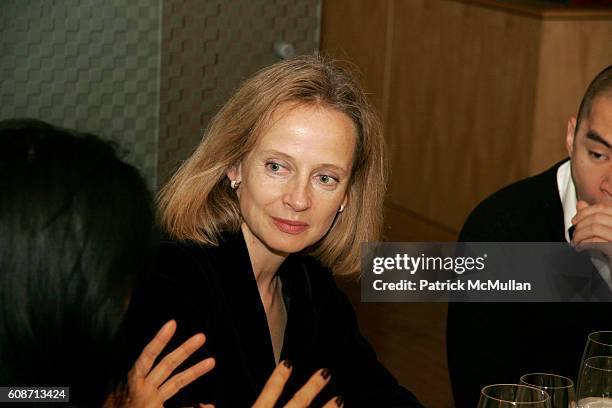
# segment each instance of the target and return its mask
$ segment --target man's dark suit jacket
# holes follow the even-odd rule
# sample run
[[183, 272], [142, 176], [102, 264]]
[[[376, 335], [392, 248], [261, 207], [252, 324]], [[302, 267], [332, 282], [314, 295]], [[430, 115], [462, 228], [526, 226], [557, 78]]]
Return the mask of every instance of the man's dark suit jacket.
[[[133, 353], [132, 358], [168, 319], [177, 319], [177, 334], [167, 349], [171, 350], [196, 332], [204, 332], [207, 337], [206, 343], [183, 367], [213, 355], [217, 361], [215, 368], [179, 393], [167, 406], [191, 406], [200, 402], [214, 403], [217, 408], [229, 407], [234, 408], [250, 407], [275, 367], [275, 362], [266, 316], [257, 287], [245, 242], [241, 234], [227, 234], [223, 242], [217, 247], [163, 240], [160, 247], [156, 272], [134, 292], [128, 315], [128, 323]], [[348, 300], [336, 285], [329, 270], [310, 257], [290, 255], [279, 270], [287, 312], [287, 322], [281, 359], [290, 359], [294, 369], [281, 401], [287, 401], [319, 368], [329, 368], [331, 380], [312, 407], [320, 406], [335, 395], [344, 396], [347, 407], [420, 407], [414, 396], [399, 385], [393, 377], [378, 361], [375, 353], [360, 333], [354, 312]]]
[[[598, 330], [611, 330], [612, 305], [607, 303], [522, 303], [470, 304], [450, 303], [447, 324], [447, 348], [448, 362], [455, 403], [459, 408], [476, 406], [483, 386], [496, 383], [518, 383], [521, 375], [532, 372], [544, 372], [564, 375], [576, 381], [583, 350], [588, 334]], [[510, 185], [495, 193], [478, 205], [468, 217], [458, 239], [465, 242], [565, 242], [563, 210], [557, 186], [557, 169], [564, 162], [560, 162], [545, 172]]]

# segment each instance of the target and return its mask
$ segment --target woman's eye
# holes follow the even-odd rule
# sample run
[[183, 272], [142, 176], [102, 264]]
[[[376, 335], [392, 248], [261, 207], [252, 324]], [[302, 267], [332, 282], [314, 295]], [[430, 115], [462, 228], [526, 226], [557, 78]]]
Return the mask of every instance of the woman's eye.
[[338, 181], [337, 179], [331, 176], [327, 175], [321, 175], [319, 176], [318, 176], [320, 183], [324, 184], [325, 185], [332, 185], [337, 183]]
[[271, 162], [269, 163], [267, 163], [266, 166], [270, 171], [275, 172], [279, 172], [282, 168], [282, 167], [279, 163]]

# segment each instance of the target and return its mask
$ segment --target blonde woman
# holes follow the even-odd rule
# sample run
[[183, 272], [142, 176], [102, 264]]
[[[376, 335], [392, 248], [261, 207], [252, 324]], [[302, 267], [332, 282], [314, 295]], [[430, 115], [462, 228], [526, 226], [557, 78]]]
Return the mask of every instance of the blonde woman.
[[135, 293], [132, 311], [133, 338], [146, 339], [163, 320], [177, 319], [179, 331], [176, 342], [195, 332], [205, 331], [208, 343], [186, 363], [214, 355], [216, 369], [185, 388], [170, 403], [182, 406], [204, 401], [219, 407], [250, 407], [279, 361], [292, 368], [292, 375], [279, 402], [285, 402], [317, 371], [327, 385], [312, 405], [319, 406], [334, 396], [337, 406], [420, 407], [415, 397], [400, 385], [378, 361], [374, 352], [361, 335], [350, 303], [334, 282], [333, 275], [348, 276], [359, 273], [360, 243], [378, 240], [386, 181], [384, 145], [378, 120], [361, 90], [348, 73], [316, 55], [281, 62], [264, 69], [242, 84], [212, 121], [199, 146], [160, 193], [159, 201], [163, 228], [169, 237], [161, 243], [156, 274]]

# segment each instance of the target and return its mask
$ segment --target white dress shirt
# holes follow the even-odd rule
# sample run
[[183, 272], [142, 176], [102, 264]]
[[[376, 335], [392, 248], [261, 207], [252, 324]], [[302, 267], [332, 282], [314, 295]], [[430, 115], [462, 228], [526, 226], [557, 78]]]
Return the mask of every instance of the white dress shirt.
[[[562, 204], [564, 220], [564, 228], [566, 241], [570, 243], [569, 230], [572, 225], [571, 220], [576, 214], [577, 196], [571, 173], [570, 161], [568, 160], [559, 167], [557, 173], [557, 183], [560, 199]], [[609, 262], [607, 258], [603, 253], [593, 251], [591, 254], [591, 259], [594, 265], [608, 286], [612, 289], [612, 281]]]

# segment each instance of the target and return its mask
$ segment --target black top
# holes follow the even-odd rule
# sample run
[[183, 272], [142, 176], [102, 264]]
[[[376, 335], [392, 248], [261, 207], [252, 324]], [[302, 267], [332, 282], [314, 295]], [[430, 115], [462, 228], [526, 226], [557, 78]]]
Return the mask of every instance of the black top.
[[485, 199], [476, 207], [468, 217], [460, 233], [459, 240], [465, 242], [565, 242], [563, 209], [559, 195], [557, 181], [557, 170], [564, 160], [541, 174], [521, 180], [504, 188]]
[[[167, 350], [171, 350], [196, 332], [204, 332], [207, 337], [206, 345], [185, 363], [183, 368], [211, 355], [216, 358], [216, 367], [170, 400], [166, 406], [190, 406], [201, 402], [214, 403], [216, 407], [250, 407], [275, 367], [274, 355], [266, 317], [242, 234], [227, 235], [218, 247], [166, 240], [161, 243], [156, 271], [134, 293], [128, 316], [129, 335], [133, 354], [137, 353], [166, 320], [177, 319], [177, 333]], [[388, 371], [379, 363], [373, 350], [360, 333], [354, 312], [348, 300], [336, 285], [329, 271], [310, 257], [290, 255], [279, 270], [287, 313], [287, 320], [281, 359], [289, 359], [293, 365], [293, 372], [280, 402], [287, 401], [319, 367], [331, 370], [331, 381], [312, 406], [320, 406], [335, 395], [343, 395], [347, 407], [369, 406], [384, 407], [416, 407], [421, 405], [412, 394], [400, 386]]]
[[[612, 303], [475, 303], [469, 304], [449, 303], [447, 326], [447, 348], [449, 369], [456, 407], [476, 407], [482, 386], [497, 383], [518, 383], [520, 376], [532, 372], [545, 372], [563, 375], [576, 380], [584, 346], [589, 333], [598, 330], [611, 330]], [[565, 242], [563, 210], [557, 186], [557, 170], [562, 161], [541, 174], [525, 179], [506, 187], [487, 198], [474, 209], [467, 219], [461, 231], [459, 240], [467, 242]]]

